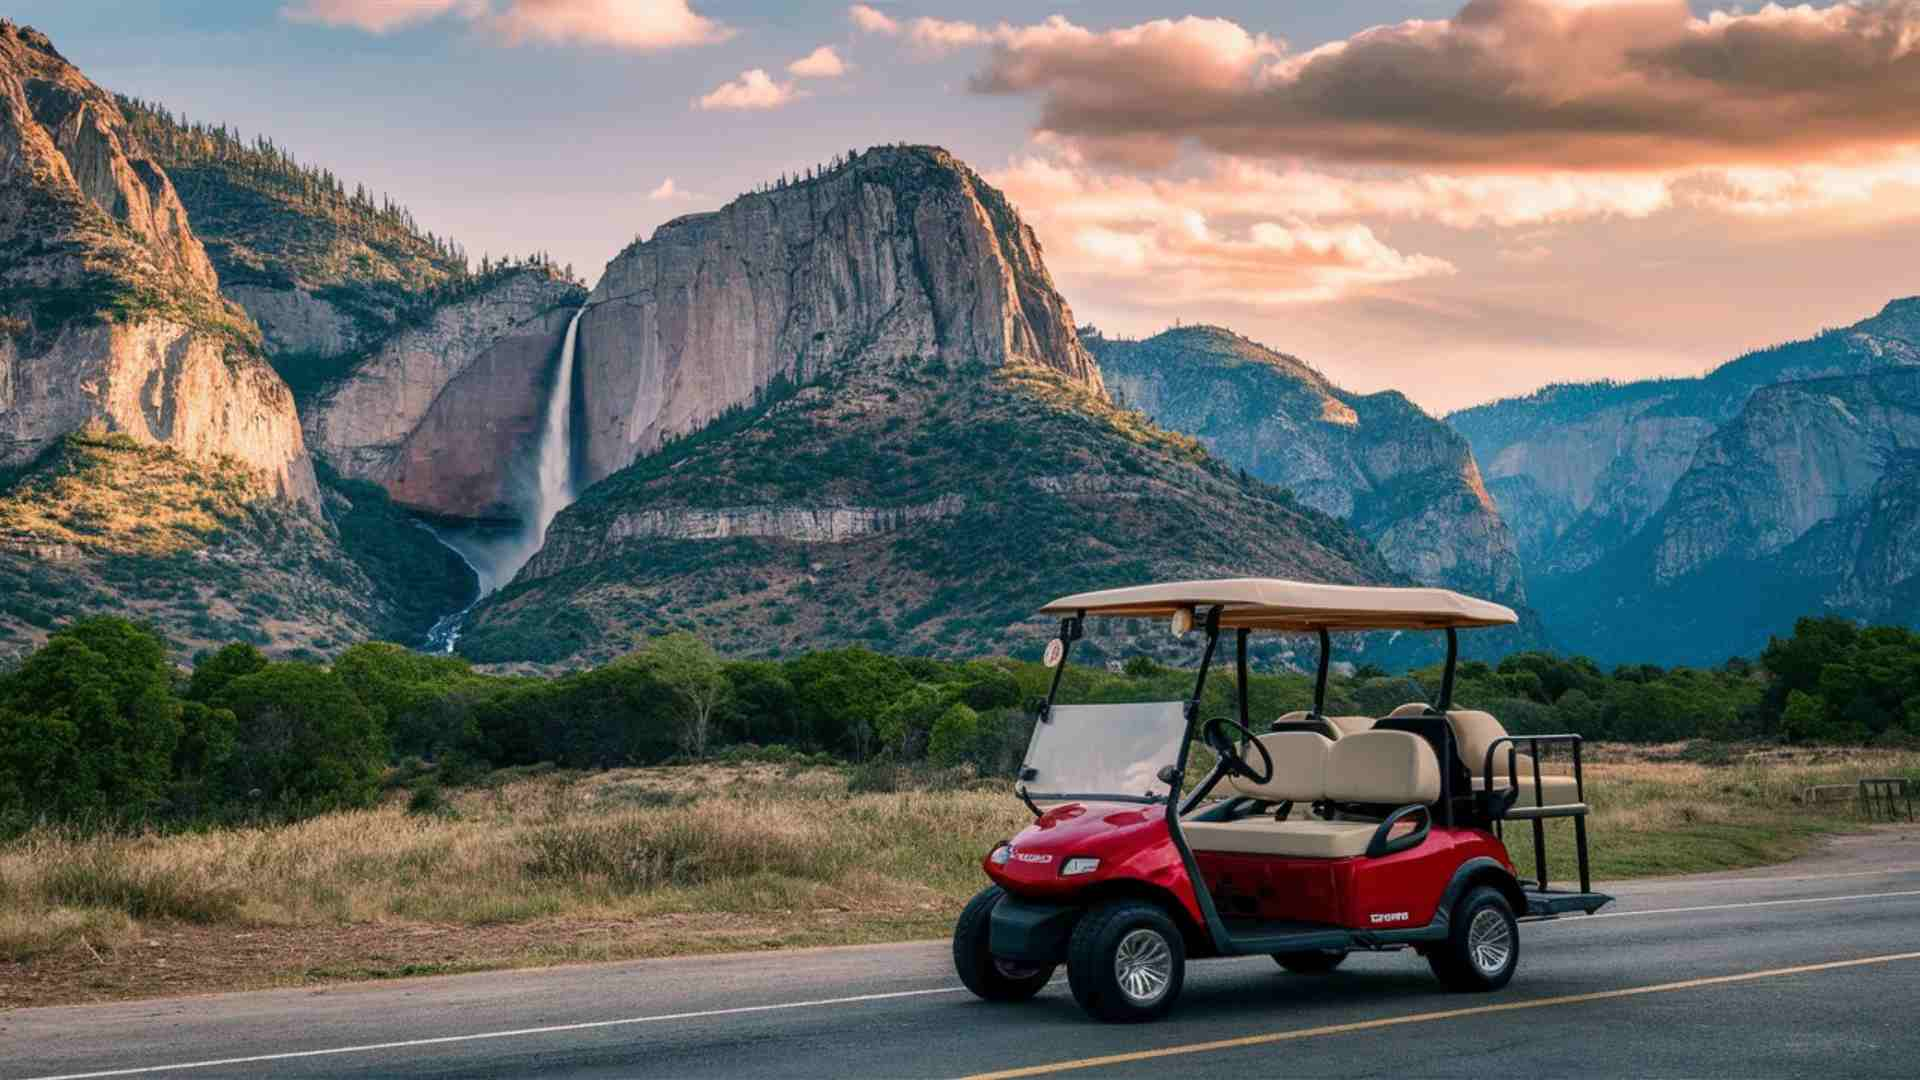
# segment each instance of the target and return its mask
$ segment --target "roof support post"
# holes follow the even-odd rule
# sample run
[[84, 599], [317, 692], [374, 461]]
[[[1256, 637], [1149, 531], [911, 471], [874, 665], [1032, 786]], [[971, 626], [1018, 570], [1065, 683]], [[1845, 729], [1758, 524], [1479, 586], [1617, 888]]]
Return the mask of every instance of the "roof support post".
[[1236, 637], [1236, 675], [1238, 690], [1238, 703], [1239, 721], [1244, 729], [1251, 731], [1249, 699], [1249, 676], [1248, 645], [1250, 630], [1246, 628], [1239, 628]]
[[1324, 715], [1329, 680], [1331, 640], [1329, 631], [1321, 627], [1318, 631], [1319, 653], [1313, 707], [1313, 715], [1317, 717]]
[[1452, 707], [1458, 657], [1458, 637], [1456, 629], [1450, 627], [1446, 629], [1447, 653], [1438, 707], [1438, 711], [1445, 715]]

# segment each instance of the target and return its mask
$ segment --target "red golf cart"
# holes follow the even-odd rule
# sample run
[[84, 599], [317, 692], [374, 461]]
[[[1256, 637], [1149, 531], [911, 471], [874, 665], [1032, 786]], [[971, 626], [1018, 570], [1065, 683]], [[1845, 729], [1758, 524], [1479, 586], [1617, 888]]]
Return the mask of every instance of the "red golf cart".
[[[1509, 736], [1490, 714], [1452, 707], [1459, 629], [1513, 624], [1511, 609], [1442, 589], [1330, 586], [1265, 578], [1157, 584], [1065, 597], [1042, 610], [1063, 617], [1046, 659], [1056, 669], [1015, 789], [1036, 820], [982, 861], [991, 883], [961, 913], [952, 945], [959, 976], [974, 994], [993, 1001], [1026, 1000], [1065, 962], [1074, 998], [1096, 1019], [1126, 1022], [1156, 1018], [1169, 1011], [1181, 991], [1187, 959], [1266, 954], [1293, 973], [1328, 973], [1354, 950], [1417, 949], [1446, 987], [1464, 991], [1497, 991], [1512, 978], [1519, 956], [1518, 920], [1594, 912], [1612, 898], [1590, 890], [1579, 735]], [[1179, 635], [1199, 630], [1205, 639], [1190, 700], [1143, 704], [1073, 705], [1056, 701], [1071, 648], [1095, 617], [1169, 620]], [[1438, 703], [1412, 703], [1380, 718], [1324, 716], [1332, 633], [1376, 630], [1445, 632], [1447, 657]], [[1247, 703], [1248, 639], [1255, 630], [1318, 636], [1319, 653], [1313, 710], [1281, 717], [1256, 736]], [[1237, 657], [1238, 717], [1201, 718], [1199, 702], [1221, 637], [1233, 634]], [[1573, 818], [1580, 889], [1548, 889], [1544, 820]], [[1530, 822], [1535, 864], [1532, 880], [1518, 878], [1503, 839], [1505, 826]], [[1211, 748], [1217, 763], [1191, 791], [1182, 789], [1194, 741]], [[1548, 775], [1540, 763], [1543, 748], [1570, 751], [1570, 775]]]

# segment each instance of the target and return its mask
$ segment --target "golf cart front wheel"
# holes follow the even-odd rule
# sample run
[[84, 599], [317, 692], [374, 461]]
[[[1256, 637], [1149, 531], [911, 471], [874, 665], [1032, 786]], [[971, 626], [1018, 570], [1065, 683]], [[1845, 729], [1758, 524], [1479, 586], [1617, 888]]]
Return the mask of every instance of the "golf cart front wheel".
[[1330, 973], [1342, 964], [1349, 954], [1346, 950], [1332, 949], [1301, 952], [1285, 952], [1272, 954], [1273, 959], [1281, 967], [1291, 973], [1307, 975], [1317, 975]]
[[1435, 944], [1426, 955], [1432, 972], [1448, 989], [1465, 992], [1489, 992], [1503, 988], [1511, 979], [1519, 961], [1519, 937], [1514, 912], [1503, 894], [1496, 889], [1484, 886], [1472, 890], [1456, 904], [1450, 923], [1450, 934], [1445, 942]]
[[1046, 986], [1055, 971], [1054, 966], [1026, 968], [993, 956], [989, 950], [992, 912], [1006, 894], [997, 884], [982, 890], [965, 907], [957, 923], [953, 941], [954, 960], [958, 975], [967, 989], [986, 1001], [1015, 1002], [1028, 1000]]
[[1160, 906], [1140, 901], [1122, 900], [1103, 904], [1090, 910], [1075, 927], [1068, 954], [1069, 983], [1076, 1000], [1092, 1017], [1109, 1022], [1140, 1022], [1161, 1017], [1171, 1009], [1184, 983], [1185, 943], [1179, 928]]

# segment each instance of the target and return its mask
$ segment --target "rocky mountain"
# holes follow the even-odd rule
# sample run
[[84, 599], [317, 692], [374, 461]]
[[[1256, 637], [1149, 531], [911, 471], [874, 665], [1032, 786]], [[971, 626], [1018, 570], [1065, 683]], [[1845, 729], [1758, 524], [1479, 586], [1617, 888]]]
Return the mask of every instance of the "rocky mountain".
[[201, 461], [228, 455], [270, 476], [276, 496], [317, 510], [319, 495], [289, 390], [261, 358], [256, 328], [219, 296], [216, 275], [170, 182], [110, 96], [73, 68], [41, 33], [0, 21], [0, 252], [0, 431], [0, 470], [28, 467], [70, 433], [93, 423]]
[[1452, 587], [1518, 605], [1526, 601], [1516, 545], [1485, 487], [1466, 439], [1394, 391], [1361, 396], [1340, 389], [1307, 364], [1219, 327], [1188, 325], [1137, 342], [1085, 335], [1115, 400], [1140, 410], [1162, 427], [1194, 436], [1214, 455], [1260, 479], [1292, 491], [1305, 505], [1342, 519], [1374, 543], [1388, 563], [1415, 581]]
[[[858, 155], [812, 179], [745, 196], [717, 213], [680, 219], [615, 259], [581, 319], [578, 364], [583, 479], [598, 481], [552, 523], [545, 546], [514, 582], [478, 608], [461, 649], [477, 658], [551, 661], [608, 657], [653, 630], [690, 627], [730, 652], [772, 654], [850, 642], [956, 656], [1023, 648], [1049, 633], [1032, 610], [1060, 593], [1155, 578], [1260, 573], [1334, 581], [1402, 580], [1367, 541], [1340, 522], [1113, 403], [1027, 228], [999, 194], [942, 150], [888, 147]], [[1122, 626], [1091, 642], [1093, 655], [1174, 648], [1161, 629]]]
[[[1586, 395], [1614, 400], [1568, 426], [1579, 441], [1555, 446], [1552, 427], [1509, 403], [1489, 410], [1533, 428], [1501, 451], [1508, 463], [1533, 470], [1493, 485], [1497, 497], [1572, 500], [1565, 488], [1542, 497], [1554, 460], [1575, 461], [1609, 423], [1618, 424], [1615, 462], [1592, 478], [1592, 502], [1559, 537], [1543, 526], [1537, 563], [1528, 566], [1528, 587], [1565, 647], [1611, 663], [1717, 663], [1730, 655], [1752, 655], [1808, 612], [1916, 625], [1920, 618], [1920, 563], [1910, 539], [1920, 482], [1920, 364], [1913, 345], [1920, 341], [1920, 304], [1907, 300], [1854, 327], [1738, 360], [1703, 379], [1588, 388]], [[1593, 529], [1602, 503], [1637, 507]], [[1583, 395], [1562, 387], [1539, 397], [1562, 408]], [[1646, 447], [1661, 444], [1661, 454], [1640, 458]], [[1522, 499], [1508, 513], [1527, 513]], [[1579, 554], [1552, 552], [1559, 543]], [[1621, 419], [1638, 406], [1638, 419]]]
[[1530, 577], [1578, 573], [1638, 536], [1662, 507], [1704, 440], [1739, 412], [1756, 389], [1782, 382], [1892, 370], [1920, 364], [1920, 297], [1890, 302], [1880, 313], [1855, 325], [1743, 356], [1701, 378], [1550, 386], [1534, 394], [1455, 412], [1446, 419], [1468, 438], [1504, 516], [1518, 539], [1521, 558]]
[[43, 34], [0, 20], [0, 654], [28, 648], [61, 618], [97, 610], [133, 611], [151, 619], [182, 649], [243, 636], [281, 653], [325, 652], [366, 636], [411, 632], [471, 593], [473, 574], [422, 530], [410, 527], [379, 490], [346, 481], [322, 486], [305, 444], [294, 395], [264, 356], [261, 332], [244, 310], [223, 296], [218, 275], [164, 166], [117, 100], [70, 65]]
[[590, 298], [579, 328], [579, 398], [584, 404], [583, 481], [593, 483], [763, 394], [777, 382], [806, 383], [845, 357], [919, 357], [948, 363], [1029, 364], [1053, 368], [1099, 392], [1100, 377], [1042, 263], [1038, 242], [1002, 195], [941, 149], [919, 147], [871, 149], [803, 183], [741, 197], [719, 211], [676, 219], [613, 259]]

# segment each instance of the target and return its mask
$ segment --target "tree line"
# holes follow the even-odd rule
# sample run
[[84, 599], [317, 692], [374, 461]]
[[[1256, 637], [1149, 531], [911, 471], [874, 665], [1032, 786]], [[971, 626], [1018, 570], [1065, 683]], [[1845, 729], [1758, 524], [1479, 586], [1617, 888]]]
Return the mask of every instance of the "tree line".
[[[465, 661], [380, 642], [354, 646], [329, 664], [270, 659], [246, 643], [202, 653], [188, 671], [176, 667], [160, 637], [146, 626], [104, 615], [72, 622], [0, 678], [0, 833], [51, 821], [114, 825], [288, 818], [375, 802], [391, 769], [429, 764], [450, 784], [495, 768], [542, 764], [591, 769], [708, 758], [744, 747], [777, 747], [854, 762], [887, 761], [970, 768], [985, 776], [1010, 776], [1020, 761], [1052, 672], [1038, 664], [1002, 658], [960, 661], [889, 655], [858, 647], [820, 651], [784, 660], [724, 659], [690, 633], [666, 634], [603, 666], [552, 677], [494, 675], [476, 671]], [[1574, 731], [1594, 739], [1903, 743], [1920, 739], [1920, 633], [1830, 619], [1801, 619], [1791, 636], [1774, 639], [1760, 657], [1708, 669], [1631, 666], [1604, 671], [1587, 659], [1532, 652], [1460, 666], [1455, 701], [1494, 712], [1514, 734]], [[1068, 667], [1060, 700], [1098, 703], [1183, 699], [1195, 673], [1135, 657], [1114, 668]], [[1441, 677], [1438, 666], [1398, 675], [1365, 666], [1332, 679], [1327, 710], [1332, 715], [1383, 715], [1403, 703], [1434, 700]], [[1246, 690], [1257, 721], [1309, 706], [1311, 677], [1291, 671], [1253, 674]], [[1232, 714], [1237, 693], [1230, 664], [1210, 676], [1203, 715]]]

